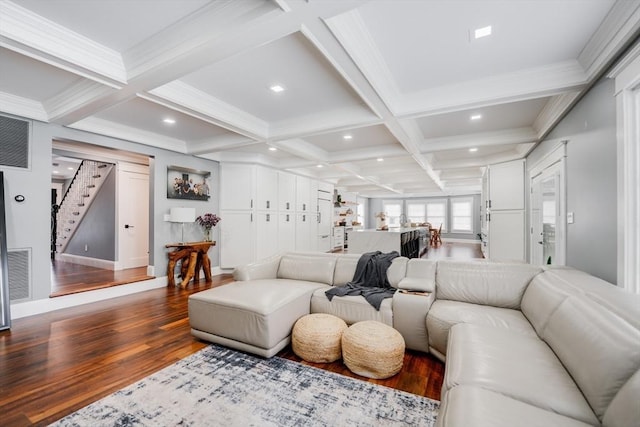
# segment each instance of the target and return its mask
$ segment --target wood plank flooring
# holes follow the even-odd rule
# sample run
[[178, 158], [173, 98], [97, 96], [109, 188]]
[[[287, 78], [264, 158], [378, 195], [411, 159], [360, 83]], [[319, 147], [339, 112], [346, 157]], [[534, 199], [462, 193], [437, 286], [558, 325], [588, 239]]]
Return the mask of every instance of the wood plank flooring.
[[[82, 407], [153, 373], [205, 347], [208, 343], [195, 339], [190, 333], [187, 312], [187, 297], [193, 293], [233, 281], [230, 275], [214, 276], [211, 283], [200, 282], [196, 285], [190, 284], [187, 289], [171, 288], [157, 289], [109, 300], [15, 320], [10, 331], [0, 331], [0, 424], [7, 427], [15, 426], [46, 425]], [[444, 365], [430, 355], [416, 352], [407, 352], [403, 369], [398, 375], [386, 380], [367, 380], [373, 382], [439, 400], [444, 369]], [[314, 366], [354, 377], [339, 361], [331, 364]], [[279, 354], [291, 360], [301, 361], [288, 347]]]
[[152, 279], [154, 277], [147, 275], [147, 267], [142, 267], [116, 271], [108, 270], [55, 260], [51, 260], [51, 281], [52, 287], [50, 297], [54, 297], [66, 295], [130, 283]]

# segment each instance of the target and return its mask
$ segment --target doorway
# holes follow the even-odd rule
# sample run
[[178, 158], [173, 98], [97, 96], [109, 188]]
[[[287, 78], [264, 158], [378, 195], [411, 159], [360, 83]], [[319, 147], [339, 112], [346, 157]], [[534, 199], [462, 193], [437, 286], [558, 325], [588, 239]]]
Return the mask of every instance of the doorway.
[[[79, 164], [83, 161], [106, 162], [114, 165], [106, 182], [112, 183], [99, 190], [110, 195], [107, 201], [99, 199], [100, 195], [96, 192], [96, 197], [89, 209], [94, 205], [94, 215], [87, 211], [90, 228], [101, 232], [85, 233], [81, 246], [85, 251], [100, 247], [102, 255], [94, 255], [89, 252], [55, 254], [55, 260], [52, 251], [51, 278], [51, 297], [65, 295], [151, 279], [147, 272], [149, 264], [149, 196], [150, 192], [149, 169], [149, 157], [88, 144], [53, 141], [52, 164], [60, 163], [60, 158], [73, 159]], [[60, 194], [64, 194], [76, 171], [71, 171], [71, 176], [61, 182], [59, 174], [52, 174], [52, 186], [58, 196], [56, 203], [52, 200], [52, 207], [60, 204]], [[109, 215], [95, 214], [95, 210], [112, 210]], [[102, 221], [96, 222], [96, 217], [103, 217]], [[54, 170], [63, 168], [53, 166]]]
[[530, 251], [530, 263], [536, 265], [565, 265], [566, 231], [566, 203], [564, 197], [564, 158], [549, 166], [531, 178], [530, 218], [531, 222]]

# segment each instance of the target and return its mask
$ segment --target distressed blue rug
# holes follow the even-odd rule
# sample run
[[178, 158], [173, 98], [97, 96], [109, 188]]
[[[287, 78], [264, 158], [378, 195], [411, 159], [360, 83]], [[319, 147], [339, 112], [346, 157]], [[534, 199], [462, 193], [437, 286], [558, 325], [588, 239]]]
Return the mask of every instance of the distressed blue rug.
[[393, 425], [434, 426], [439, 402], [415, 395], [325, 371], [280, 358], [264, 359], [218, 346], [212, 345], [140, 381], [81, 409], [53, 424], [57, 426], [293, 426], [388, 426]]

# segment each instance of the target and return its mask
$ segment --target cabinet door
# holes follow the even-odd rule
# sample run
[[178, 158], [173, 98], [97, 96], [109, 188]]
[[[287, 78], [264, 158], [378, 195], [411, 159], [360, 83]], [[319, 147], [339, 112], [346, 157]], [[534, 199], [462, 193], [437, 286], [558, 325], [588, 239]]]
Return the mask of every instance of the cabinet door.
[[489, 208], [493, 210], [507, 210], [524, 209], [524, 160], [517, 160], [515, 161], [492, 165], [489, 166]]
[[296, 209], [295, 201], [296, 197], [296, 177], [295, 175], [283, 172], [278, 172], [278, 210], [282, 212], [294, 212]]
[[224, 219], [217, 225], [220, 229], [220, 268], [234, 268], [238, 266], [255, 261], [254, 252], [254, 229], [253, 214], [248, 211], [233, 212], [229, 211], [221, 211], [221, 217]]
[[259, 211], [271, 211], [275, 212], [277, 209], [278, 197], [277, 199], [278, 191], [278, 172], [272, 169], [261, 167], [257, 167], [256, 172], [256, 203], [255, 208]]
[[256, 215], [256, 259], [259, 260], [273, 255], [278, 252], [278, 219], [277, 214], [268, 212], [258, 212]]
[[220, 168], [220, 210], [231, 210], [251, 209], [253, 206], [255, 174], [255, 167], [251, 165], [221, 163]]
[[292, 213], [282, 212], [279, 213], [278, 232], [278, 250], [281, 252], [296, 251], [296, 214]]
[[313, 211], [311, 207], [310, 186], [310, 179], [305, 177], [296, 176], [296, 210], [299, 212], [309, 212]]
[[315, 249], [315, 243], [312, 247], [311, 242], [311, 225], [315, 219], [316, 215], [311, 215], [308, 213], [297, 213], [296, 216], [296, 229], [295, 233], [296, 245], [296, 251], [310, 251]]
[[516, 211], [492, 211], [490, 215], [488, 247], [489, 258], [493, 260], [512, 260], [525, 261], [525, 256], [524, 232], [525, 226], [525, 214], [523, 209]]

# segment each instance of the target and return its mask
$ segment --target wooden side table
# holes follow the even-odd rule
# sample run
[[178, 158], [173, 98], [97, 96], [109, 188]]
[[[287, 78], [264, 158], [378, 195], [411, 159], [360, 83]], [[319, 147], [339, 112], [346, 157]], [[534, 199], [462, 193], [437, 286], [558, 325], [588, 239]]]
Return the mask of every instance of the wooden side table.
[[181, 271], [182, 280], [180, 286], [184, 289], [192, 278], [195, 282], [199, 281], [199, 274], [201, 267], [204, 272], [206, 281], [211, 281], [211, 273], [210, 260], [208, 256], [208, 251], [210, 247], [215, 246], [216, 242], [197, 242], [168, 244], [164, 247], [176, 249], [168, 254], [169, 260], [167, 270], [168, 286], [176, 286], [174, 276], [175, 266], [178, 260], [182, 260]]

